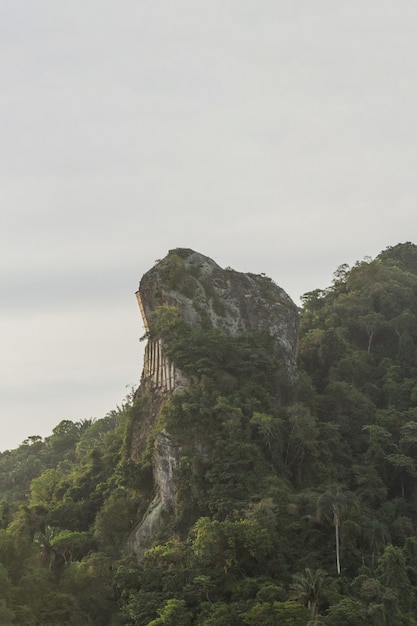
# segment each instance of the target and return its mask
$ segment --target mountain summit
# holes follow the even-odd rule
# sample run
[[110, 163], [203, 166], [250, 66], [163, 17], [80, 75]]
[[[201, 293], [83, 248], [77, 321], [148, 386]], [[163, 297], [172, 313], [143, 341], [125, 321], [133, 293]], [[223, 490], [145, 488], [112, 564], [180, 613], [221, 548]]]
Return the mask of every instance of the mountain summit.
[[[209, 466], [213, 447], [203, 435], [186, 444], [166, 421], [167, 404], [171, 394], [189, 393], [195, 385], [214, 378], [217, 385], [217, 397], [226, 397], [242, 386], [250, 368], [265, 369], [265, 358], [270, 360], [269, 372], [272, 402], [277, 406], [283, 403], [283, 392], [277, 379], [294, 377], [298, 327], [298, 310], [286, 292], [264, 274], [240, 273], [229, 268], [223, 269], [212, 259], [190, 249], [177, 248], [171, 251], [142, 277], [136, 294], [146, 333], [147, 342], [141, 383], [136, 395], [146, 404], [140, 419], [132, 426], [131, 453], [133, 459], [140, 462], [144, 454], [149, 453], [149, 440], [153, 440], [153, 457], [151, 461], [156, 493], [143, 519], [131, 536], [131, 548], [140, 556], [149, 545], [154, 534], [161, 529], [163, 513], [171, 510], [175, 516], [178, 502], [177, 475], [185, 449]], [[201, 421], [201, 407], [193, 415], [195, 429]], [[267, 355], [260, 356], [259, 349], [263, 346]]]

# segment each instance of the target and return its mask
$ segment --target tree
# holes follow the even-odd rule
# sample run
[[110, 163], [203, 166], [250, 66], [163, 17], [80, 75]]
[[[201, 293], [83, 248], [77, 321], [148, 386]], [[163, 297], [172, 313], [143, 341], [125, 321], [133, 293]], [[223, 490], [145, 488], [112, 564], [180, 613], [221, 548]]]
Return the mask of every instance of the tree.
[[309, 610], [297, 603], [289, 601], [283, 602], [276, 601], [272, 603], [262, 602], [264, 603], [257, 603], [249, 610], [241, 614], [244, 623], [250, 626], [275, 626], [279, 624], [279, 626], [306, 626], [311, 616]]
[[311, 612], [312, 619], [318, 614], [319, 605], [325, 595], [326, 589], [330, 583], [329, 575], [324, 570], [320, 569], [313, 570], [309, 568], [305, 568], [304, 572], [293, 575], [293, 582], [291, 586], [291, 599], [295, 599], [305, 605]]
[[415, 460], [417, 449], [417, 424], [413, 421], [409, 421], [400, 427], [400, 439], [398, 445], [395, 445], [395, 452], [387, 455], [386, 459], [393, 467], [397, 475], [399, 474], [400, 480], [401, 496], [405, 498], [405, 492], [406, 478], [413, 482], [417, 477], [417, 465]]
[[367, 352], [370, 353], [371, 349], [372, 342], [375, 334], [382, 325], [384, 321], [384, 316], [378, 313], [372, 312], [360, 317], [359, 318], [360, 325], [364, 328], [367, 334], [368, 338]]
[[263, 560], [270, 555], [272, 546], [268, 532], [256, 520], [225, 521], [221, 522], [207, 518], [200, 518], [196, 523], [193, 530], [192, 552], [194, 556], [196, 567], [205, 569], [205, 573], [212, 573], [215, 577], [232, 571], [239, 572], [240, 577], [243, 573], [250, 575], [254, 569], [263, 568]]
[[239, 615], [239, 606], [229, 603], [211, 603], [204, 607], [202, 614], [199, 618], [198, 625], [201, 626], [242, 626], [242, 621]]
[[0, 599], [0, 624], [3, 626], [12, 626], [17, 623], [14, 620], [15, 615], [13, 610], [9, 609], [3, 599]]
[[[56, 565], [60, 559], [59, 551], [53, 546], [53, 539], [60, 533], [60, 529], [46, 526], [44, 532], [37, 532], [34, 537], [34, 543], [38, 545], [40, 550], [40, 555], [43, 563], [48, 566], [49, 571], [52, 571], [54, 564]], [[63, 559], [61, 559], [62, 563]]]
[[286, 447], [284, 463], [289, 469], [294, 469], [298, 485], [301, 485], [303, 465], [306, 455], [318, 446], [318, 439], [319, 431], [316, 419], [311, 414], [310, 408], [298, 403], [290, 406], [288, 410], [288, 420], [289, 430]]
[[371, 567], [374, 568], [375, 562], [375, 557], [378, 557], [382, 549], [390, 540], [390, 535], [387, 526], [383, 523], [376, 519], [372, 519], [370, 520], [365, 520], [362, 525], [364, 539], [368, 545], [371, 551]]
[[332, 523], [335, 530], [336, 569], [339, 576], [341, 572], [340, 555], [340, 529], [342, 520], [346, 515], [354, 506], [354, 495], [339, 485], [334, 485], [321, 494], [317, 502], [317, 513], [319, 519], [323, 519]]
[[393, 614], [396, 615], [397, 611], [406, 612], [411, 608], [411, 602], [412, 592], [410, 582], [407, 573], [407, 569], [405, 557], [403, 552], [399, 547], [388, 544], [379, 560], [376, 573], [378, 578], [385, 587], [385, 594], [388, 598], [388, 591], [391, 591], [391, 597], [394, 602], [391, 601]]
[[176, 599], [169, 599], [167, 601], [162, 609], [158, 609], [159, 617], [148, 623], [148, 626], [188, 626], [191, 622], [192, 614], [187, 610], [184, 600]]
[[66, 565], [59, 583], [59, 591], [75, 598], [78, 608], [85, 617], [85, 621], [79, 620], [78, 624], [94, 624], [94, 626], [106, 626], [113, 624], [112, 617], [118, 610], [118, 603], [116, 599], [112, 582], [112, 568], [115, 560], [99, 552], [93, 552], [79, 561], [73, 561]]
[[65, 478], [65, 473], [58, 469], [46, 469], [36, 478], [31, 481], [30, 488], [30, 504], [33, 506], [42, 506], [47, 507], [52, 504], [55, 492], [58, 486]]
[[370, 623], [367, 618], [367, 610], [365, 605], [357, 599], [347, 597], [344, 598], [338, 603], [330, 608], [324, 621], [324, 623], [330, 626], [364, 626]]

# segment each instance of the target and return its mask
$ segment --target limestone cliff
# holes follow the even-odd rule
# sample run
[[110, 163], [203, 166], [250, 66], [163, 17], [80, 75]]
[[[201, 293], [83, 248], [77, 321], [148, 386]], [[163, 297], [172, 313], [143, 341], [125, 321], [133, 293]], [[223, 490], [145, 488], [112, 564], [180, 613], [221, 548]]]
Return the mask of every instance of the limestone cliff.
[[[175, 512], [176, 487], [175, 476], [179, 461], [183, 451], [181, 441], [177, 441], [166, 429], [157, 427], [158, 416], [170, 395], [187, 387], [187, 378], [167, 356], [162, 338], [149, 331], [154, 317], [164, 310], [176, 311], [178, 316], [193, 328], [200, 329], [218, 328], [228, 335], [234, 336], [247, 332], [266, 331], [273, 341], [275, 359], [282, 363], [290, 377], [295, 374], [295, 360], [297, 344], [298, 322], [297, 308], [288, 295], [267, 276], [248, 273], [241, 273], [228, 268], [223, 269], [211, 259], [190, 249], [174, 249], [142, 277], [136, 294], [148, 340], [146, 345], [141, 383], [136, 394], [138, 398], [146, 394], [148, 398], [148, 408], [137, 423], [133, 424], [130, 442], [132, 460], [139, 461], [149, 443], [149, 432], [154, 432], [153, 472], [155, 488], [155, 495], [143, 519], [131, 535], [130, 546], [139, 558], [150, 544], [155, 533], [162, 528], [164, 512]], [[204, 446], [200, 444], [200, 453]]]

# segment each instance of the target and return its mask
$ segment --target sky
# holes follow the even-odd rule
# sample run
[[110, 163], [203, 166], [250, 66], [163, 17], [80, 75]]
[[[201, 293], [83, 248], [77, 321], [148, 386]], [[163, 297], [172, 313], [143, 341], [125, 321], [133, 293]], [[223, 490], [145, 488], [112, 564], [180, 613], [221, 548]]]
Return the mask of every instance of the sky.
[[298, 303], [302, 293], [329, 285], [337, 266], [375, 256], [387, 246], [416, 239], [417, 161], [417, 3], [413, 0], [209, 0], [154, 0], [150, 2], [103, 0], [1, 0], [0, 5], [0, 451], [15, 448], [29, 435], [48, 436], [60, 421], [101, 418], [121, 404], [140, 379], [143, 355], [143, 328], [134, 293], [143, 274], [175, 247], [191, 248], [237, 270], [267, 274]]

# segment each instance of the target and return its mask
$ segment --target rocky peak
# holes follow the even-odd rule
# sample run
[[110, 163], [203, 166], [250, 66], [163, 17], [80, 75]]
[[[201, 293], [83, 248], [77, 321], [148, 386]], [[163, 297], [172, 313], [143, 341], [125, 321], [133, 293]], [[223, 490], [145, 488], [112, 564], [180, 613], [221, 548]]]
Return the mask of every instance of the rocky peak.
[[[149, 447], [149, 441], [153, 436], [153, 476], [156, 493], [143, 519], [131, 535], [130, 546], [139, 559], [151, 542], [153, 537], [163, 526], [163, 518], [170, 511], [175, 514], [176, 490], [175, 478], [180, 459], [184, 452], [183, 444], [163, 428], [158, 428], [158, 419], [170, 394], [187, 387], [187, 379], [166, 354], [163, 338], [152, 331], [153, 321], [161, 312], [173, 313], [194, 329], [202, 330], [219, 329], [230, 336], [259, 331], [269, 334], [273, 341], [274, 359], [283, 365], [290, 379], [295, 373], [295, 363], [298, 327], [298, 315], [297, 308], [285, 291], [263, 274], [240, 273], [229, 268], [223, 269], [211, 259], [190, 249], [177, 248], [171, 251], [142, 277], [136, 294], [148, 339], [145, 351], [143, 373], [137, 397], [147, 397], [147, 408], [138, 422], [132, 425], [130, 446], [132, 459], [138, 462]], [[203, 454], [204, 442], [196, 440], [194, 453], [198, 456]]]
[[234, 335], [248, 331], [267, 331], [275, 340], [277, 356], [283, 359], [288, 370], [294, 371], [298, 329], [298, 320], [297, 307], [283, 289], [263, 274], [241, 273], [228, 268], [223, 269], [210, 258], [190, 249], [177, 248], [171, 251], [143, 276], [136, 294], [146, 330], [156, 310], [162, 306], [175, 307], [181, 317], [193, 327], [202, 328], [218, 327], [229, 334]]

